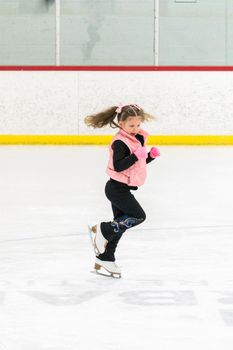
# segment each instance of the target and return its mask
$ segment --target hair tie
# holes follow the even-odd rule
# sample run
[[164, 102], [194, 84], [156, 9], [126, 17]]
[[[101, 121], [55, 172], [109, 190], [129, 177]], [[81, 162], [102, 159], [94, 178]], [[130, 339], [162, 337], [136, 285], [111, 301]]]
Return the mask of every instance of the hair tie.
[[119, 104], [116, 110], [114, 111], [118, 114], [120, 114], [122, 112], [122, 108], [127, 105]]
[[141, 110], [141, 107], [136, 104], [132, 105], [139, 110]]
[[136, 104], [128, 105], [119, 104], [116, 110], [114, 111], [118, 114], [122, 112], [122, 108], [126, 106], [132, 106], [138, 109], [139, 110], [141, 110], [141, 107]]

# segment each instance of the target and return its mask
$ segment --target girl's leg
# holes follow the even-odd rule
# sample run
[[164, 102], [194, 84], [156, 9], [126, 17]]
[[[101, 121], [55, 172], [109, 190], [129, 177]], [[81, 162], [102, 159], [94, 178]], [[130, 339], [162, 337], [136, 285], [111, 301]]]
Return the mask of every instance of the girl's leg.
[[123, 213], [125, 212], [123, 212], [117, 207], [112, 203], [111, 204], [113, 215], [114, 220], [115, 220], [125, 214]]
[[101, 231], [104, 237], [108, 240], [108, 244], [105, 251], [104, 255], [100, 254], [100, 258], [106, 259], [108, 257], [115, 260], [114, 254], [117, 244], [125, 230], [137, 225], [141, 223], [145, 220], [146, 216], [144, 211], [133, 195], [131, 193], [128, 186], [122, 186], [120, 187], [112, 181], [108, 181], [105, 190], [107, 198], [111, 201], [114, 215], [114, 220], [109, 222], [101, 222]]
[[[106, 249], [104, 253], [99, 255], [98, 257], [100, 260], [111, 261], [115, 261], [115, 256], [114, 254], [119, 241], [123, 233], [122, 231], [122, 233], [117, 235], [107, 244]], [[124, 213], [112, 204], [112, 209], [113, 213], [114, 221], [118, 219], [120, 217], [124, 215]]]

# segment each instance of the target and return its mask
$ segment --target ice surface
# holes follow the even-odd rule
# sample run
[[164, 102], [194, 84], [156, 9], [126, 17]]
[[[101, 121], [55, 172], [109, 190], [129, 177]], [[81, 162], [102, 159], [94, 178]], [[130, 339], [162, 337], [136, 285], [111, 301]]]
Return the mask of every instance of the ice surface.
[[175, 350], [233, 350], [233, 344], [233, 181], [233, 147], [161, 147], [161, 158], [148, 165], [148, 182], [134, 194], [147, 213], [147, 220], [144, 224], [126, 232], [119, 244], [117, 252], [117, 262], [123, 270], [122, 278], [117, 280], [89, 273], [93, 267], [94, 257], [86, 227], [88, 223], [111, 219], [110, 205], [104, 194], [104, 187], [107, 177], [105, 170], [107, 159], [107, 147], [9, 147], [0, 147], [0, 350]]

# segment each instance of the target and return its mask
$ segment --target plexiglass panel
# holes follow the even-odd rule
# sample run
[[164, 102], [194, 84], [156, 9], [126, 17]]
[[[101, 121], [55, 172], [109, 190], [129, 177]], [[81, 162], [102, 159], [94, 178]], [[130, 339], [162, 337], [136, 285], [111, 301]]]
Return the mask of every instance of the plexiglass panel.
[[160, 0], [160, 48], [159, 61], [161, 65], [224, 65], [226, 60], [226, 49], [225, 45], [226, 31], [226, 2], [222, 0], [199, 0], [196, 2], [184, 3], [171, 0]]
[[143, 66], [155, 64], [155, 50], [157, 39], [155, 17], [156, 4], [159, 4], [159, 44], [158, 61], [159, 65], [233, 65], [233, 0], [100, 0], [0, 0], [0, 65], [56, 65], [56, 53], [61, 65], [116, 65]]
[[0, 65], [55, 65], [55, 6], [53, 0], [0, 0]]
[[226, 64], [229, 65], [233, 65], [233, 2], [232, 0], [228, 0], [227, 3], [227, 9], [226, 7], [227, 12], [227, 16], [226, 35]]
[[154, 0], [62, 0], [61, 5], [61, 65], [150, 65], [154, 64]]

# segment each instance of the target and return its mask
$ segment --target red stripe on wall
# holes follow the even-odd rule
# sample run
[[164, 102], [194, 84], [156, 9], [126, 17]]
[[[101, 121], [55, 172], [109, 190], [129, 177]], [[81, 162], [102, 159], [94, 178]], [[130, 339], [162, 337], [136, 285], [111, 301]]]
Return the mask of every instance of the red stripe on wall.
[[233, 71], [233, 66], [0, 66], [0, 71]]

